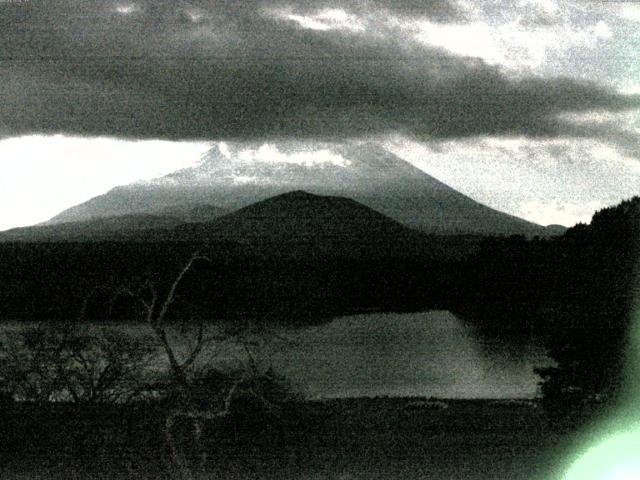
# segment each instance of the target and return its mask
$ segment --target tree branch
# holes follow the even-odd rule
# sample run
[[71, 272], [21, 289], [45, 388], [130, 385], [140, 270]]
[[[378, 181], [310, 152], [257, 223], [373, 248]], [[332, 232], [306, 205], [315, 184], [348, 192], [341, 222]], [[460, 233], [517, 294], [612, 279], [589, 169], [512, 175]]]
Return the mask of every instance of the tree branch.
[[203, 347], [204, 343], [204, 323], [200, 321], [198, 328], [198, 332], [195, 346], [187, 358], [182, 365], [183, 368], [189, 368], [194, 362], [199, 355]]
[[154, 323], [161, 324], [164, 320], [167, 312], [170, 306], [173, 302], [175, 298], [175, 293], [177, 288], [186, 274], [192, 267], [196, 260], [203, 260], [210, 261], [208, 257], [202, 256], [197, 253], [195, 253], [179, 273], [172, 284], [158, 314], [154, 320]]

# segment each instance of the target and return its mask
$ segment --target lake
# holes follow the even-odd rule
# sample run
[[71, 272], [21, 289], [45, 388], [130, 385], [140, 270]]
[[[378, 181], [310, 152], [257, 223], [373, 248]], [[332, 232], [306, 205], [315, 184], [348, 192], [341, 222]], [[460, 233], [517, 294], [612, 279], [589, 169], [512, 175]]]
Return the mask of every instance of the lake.
[[[444, 398], [530, 398], [536, 396], [538, 379], [532, 368], [551, 364], [539, 340], [531, 337], [500, 341], [482, 334], [471, 324], [446, 311], [430, 311], [417, 313], [375, 313], [340, 317], [321, 325], [292, 329], [281, 329], [277, 333], [288, 341], [270, 340], [262, 344], [257, 356], [259, 363], [265, 366], [271, 364], [276, 372], [285, 375], [310, 399], [372, 396], [430, 396]], [[223, 348], [208, 348], [203, 351], [201, 366], [221, 358], [226, 362], [234, 362], [243, 356], [234, 345]], [[147, 325], [117, 325], [132, 335], [149, 336], [149, 341], [157, 341], [150, 335]], [[166, 357], [160, 353], [152, 362], [152, 370], [166, 369]], [[4, 329], [23, 328], [18, 325], [4, 324]]]
[[446, 310], [416, 313], [379, 313], [341, 317], [327, 324], [301, 329], [286, 335], [295, 343], [272, 354], [274, 368], [302, 386], [310, 398], [362, 396], [431, 396], [445, 398], [530, 398], [536, 396], [538, 378], [532, 368], [552, 364], [539, 340], [531, 337], [502, 341], [482, 335], [476, 328]]

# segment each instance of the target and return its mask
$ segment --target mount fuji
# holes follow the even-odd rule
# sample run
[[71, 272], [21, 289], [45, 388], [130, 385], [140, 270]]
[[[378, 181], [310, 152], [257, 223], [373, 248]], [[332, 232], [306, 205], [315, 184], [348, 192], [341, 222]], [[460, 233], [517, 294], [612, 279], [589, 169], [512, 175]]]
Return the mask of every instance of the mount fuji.
[[267, 144], [252, 149], [220, 143], [209, 150], [197, 164], [156, 179], [117, 187], [104, 194], [64, 211], [51, 219], [47, 225], [92, 221], [99, 219], [143, 214], [159, 216], [171, 211], [171, 217], [185, 223], [191, 222], [195, 211], [209, 204], [211, 211], [221, 215], [286, 192], [301, 190], [314, 194], [349, 197], [407, 226], [427, 233], [440, 235], [463, 234], [498, 235], [546, 235], [544, 227], [487, 207], [453, 189], [374, 143], [334, 145], [318, 150], [309, 150], [299, 145], [276, 146]]

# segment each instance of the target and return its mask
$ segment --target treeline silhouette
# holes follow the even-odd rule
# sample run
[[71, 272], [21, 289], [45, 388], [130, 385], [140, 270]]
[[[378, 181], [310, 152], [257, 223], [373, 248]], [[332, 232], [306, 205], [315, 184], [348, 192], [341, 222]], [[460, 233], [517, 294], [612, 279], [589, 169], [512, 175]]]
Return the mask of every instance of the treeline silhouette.
[[[254, 249], [232, 242], [211, 241], [207, 242], [76, 242], [10, 243], [0, 244], [0, 255], [8, 260], [0, 266], [0, 317], [6, 320], [27, 321], [31, 320], [66, 321], [77, 319], [84, 310], [83, 319], [95, 321], [129, 321], [137, 319], [126, 296], [113, 303], [113, 292], [122, 287], [135, 289], [149, 281], [163, 290], [195, 250], [211, 260], [193, 269], [180, 287], [179, 298], [171, 313], [174, 319], [180, 319], [187, 309], [213, 321], [241, 319], [259, 322], [279, 322], [292, 325], [317, 322], [339, 314], [378, 310], [410, 310], [442, 307], [448, 286], [454, 282], [457, 271], [452, 265], [461, 261], [448, 254], [435, 259], [426, 243], [423, 254], [413, 251], [406, 255], [386, 254], [384, 249], [376, 249], [376, 255], [300, 255], [300, 245], [295, 245], [295, 254], [287, 255], [280, 246], [266, 243]], [[475, 239], [450, 239], [453, 250], [469, 249]]]
[[477, 322], [484, 329], [500, 336], [508, 332], [542, 335], [552, 358], [558, 366], [537, 370], [542, 379], [542, 392], [547, 410], [563, 417], [598, 411], [611, 406], [619, 399], [622, 387], [631, 379], [625, 378], [625, 354], [629, 345], [633, 303], [638, 300], [637, 275], [640, 264], [640, 197], [635, 197], [616, 206], [596, 212], [590, 225], [578, 224], [559, 237], [547, 240], [518, 237], [486, 239], [478, 252], [466, 264], [458, 286], [460, 290], [450, 309]]
[[209, 320], [266, 322], [298, 325], [325, 321], [337, 315], [369, 311], [409, 311], [445, 308], [475, 323], [490, 335], [524, 334], [543, 335], [557, 367], [539, 371], [544, 380], [542, 388], [550, 410], [560, 411], [562, 406], [578, 409], [581, 404], [616, 398], [624, 381], [622, 369], [633, 298], [633, 275], [640, 253], [640, 197], [597, 212], [589, 225], [580, 224], [551, 239], [512, 237], [425, 237], [422, 251], [413, 240], [407, 252], [378, 243], [375, 250], [365, 250], [354, 256], [352, 248], [313, 255], [313, 238], [291, 250], [274, 242], [249, 245], [240, 242], [203, 239], [199, 241], [0, 243], [0, 317], [4, 320], [29, 321], [35, 320], [64, 321], [81, 318], [96, 321], [129, 321], [137, 319], [136, 303], [130, 297], [113, 295], [120, 288], [136, 289], [148, 282], [161, 292], [195, 250], [210, 259], [191, 270], [180, 286], [170, 315], [177, 320], [194, 314]]

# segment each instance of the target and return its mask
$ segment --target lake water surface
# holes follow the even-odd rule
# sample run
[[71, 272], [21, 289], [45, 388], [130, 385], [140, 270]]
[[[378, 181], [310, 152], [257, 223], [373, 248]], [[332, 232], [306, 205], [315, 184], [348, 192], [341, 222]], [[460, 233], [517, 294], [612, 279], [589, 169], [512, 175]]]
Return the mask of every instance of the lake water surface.
[[[325, 398], [369, 396], [431, 396], [443, 398], [530, 398], [536, 396], [538, 378], [533, 371], [534, 367], [552, 364], [539, 341], [533, 338], [521, 338], [502, 341], [482, 335], [475, 327], [446, 311], [432, 311], [417, 313], [375, 313], [340, 317], [330, 322], [316, 326], [284, 330], [277, 332], [289, 342], [269, 340], [260, 350], [257, 358], [262, 365], [271, 364], [276, 372], [284, 375], [311, 399]], [[201, 366], [211, 363], [213, 358], [227, 362], [243, 356], [235, 346], [204, 349]], [[157, 342], [146, 325], [135, 324], [112, 327], [126, 330], [127, 334], [148, 337], [150, 342]], [[167, 368], [166, 356], [158, 348], [159, 354], [151, 360], [151, 370], [159, 371]], [[3, 329], [21, 329], [24, 325], [4, 324]], [[171, 342], [178, 346], [181, 337], [175, 336]]]
[[274, 367], [304, 387], [310, 398], [362, 396], [431, 396], [445, 398], [530, 398], [536, 396], [538, 378], [533, 371], [534, 367], [547, 365], [551, 363], [539, 341], [533, 338], [522, 338], [500, 341], [482, 335], [471, 325], [446, 310], [405, 314], [379, 313], [341, 317], [327, 324], [311, 327], [288, 333], [294, 344], [271, 355]]

